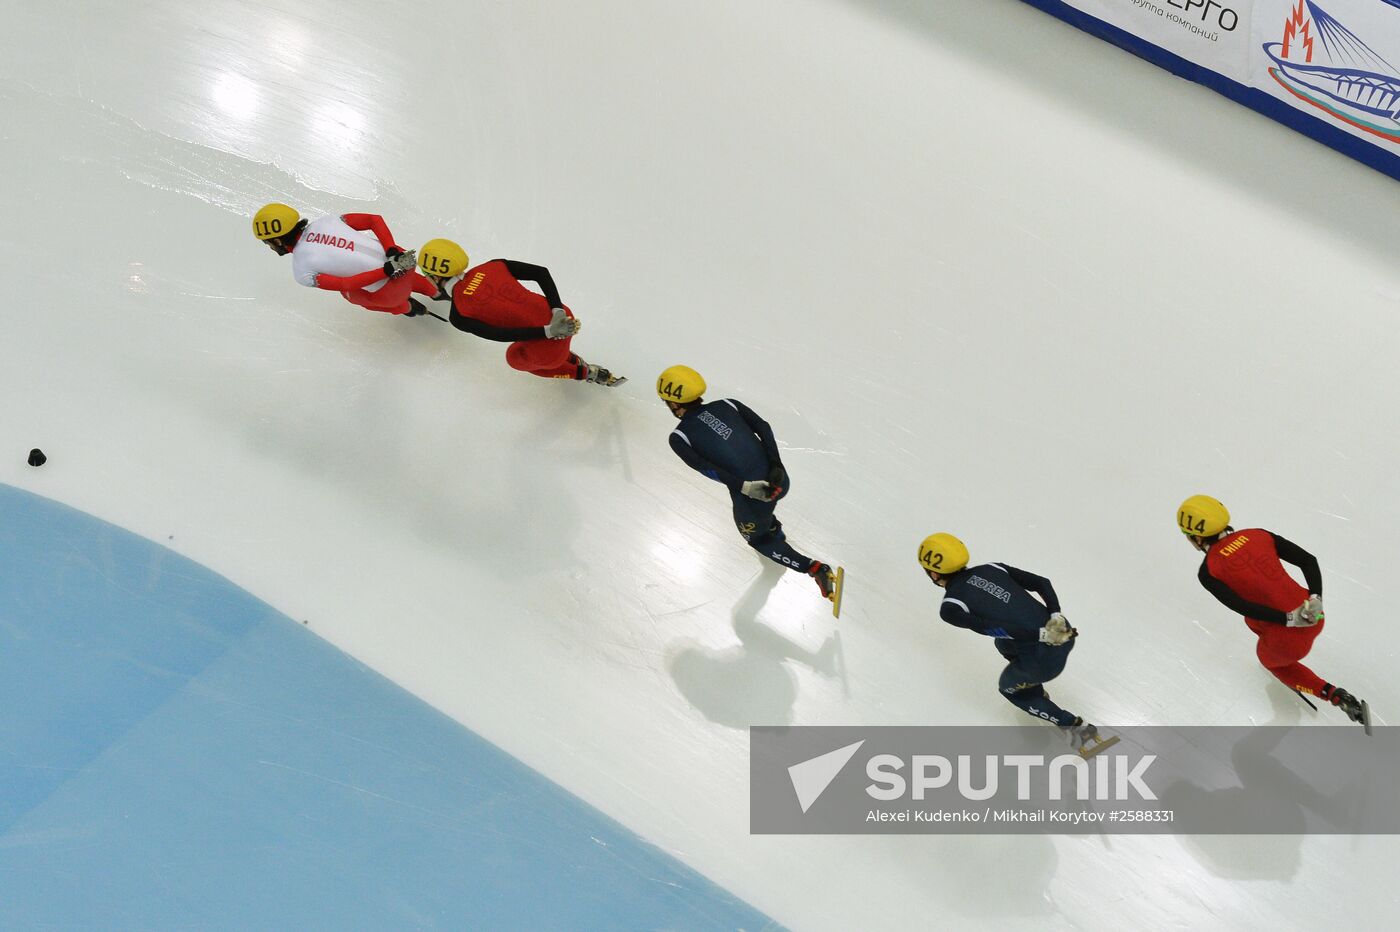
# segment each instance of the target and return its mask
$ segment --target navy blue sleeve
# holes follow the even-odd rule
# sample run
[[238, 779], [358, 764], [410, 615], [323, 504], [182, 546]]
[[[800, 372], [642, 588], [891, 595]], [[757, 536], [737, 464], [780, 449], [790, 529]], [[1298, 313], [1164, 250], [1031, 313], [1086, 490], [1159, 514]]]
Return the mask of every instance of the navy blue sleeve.
[[771, 426], [746, 405], [736, 399], [725, 399], [728, 403], [732, 404], [754, 434], [758, 437], [770, 467], [781, 465], [780, 452], [774, 435]]
[[1056, 593], [1048, 579], [1006, 564], [1000, 564], [1014, 581], [1028, 591], [1039, 594], [1050, 612], [1055, 613], [1060, 611], [1060, 606]]
[[994, 638], [1010, 638], [1014, 636], [1003, 627], [995, 626], [975, 613], [960, 600], [945, 598], [940, 605], [940, 618], [947, 623], [973, 631]]
[[961, 603], [944, 599], [940, 606], [940, 618], [947, 623], [981, 633], [986, 624], [980, 617], [975, 615]]
[[670, 447], [682, 461], [696, 471], [707, 477], [720, 482], [737, 493], [743, 485], [737, 477], [713, 463], [701, 457], [679, 431], [673, 431], [669, 438]]

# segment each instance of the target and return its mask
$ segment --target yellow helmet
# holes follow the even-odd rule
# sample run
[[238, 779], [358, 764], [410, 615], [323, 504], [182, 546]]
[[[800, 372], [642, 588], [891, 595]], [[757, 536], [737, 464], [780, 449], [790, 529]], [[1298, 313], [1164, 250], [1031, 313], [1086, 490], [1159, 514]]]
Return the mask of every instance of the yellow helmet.
[[1211, 537], [1219, 534], [1229, 525], [1230, 517], [1228, 510], [1222, 503], [1210, 496], [1197, 494], [1186, 499], [1178, 509], [1178, 526], [1184, 534], [1203, 537]]
[[919, 564], [925, 569], [945, 576], [959, 571], [966, 567], [969, 559], [969, 552], [961, 540], [949, 533], [935, 533], [924, 539], [919, 548]]
[[673, 365], [664, 370], [658, 378], [656, 387], [657, 395], [665, 401], [686, 404], [696, 401], [703, 395], [707, 387], [703, 377], [692, 368], [682, 365]]
[[465, 271], [469, 264], [469, 257], [465, 250], [457, 243], [443, 238], [437, 238], [426, 242], [417, 254], [417, 263], [420, 270], [426, 275], [444, 278], [451, 278]]
[[291, 232], [301, 218], [298, 212], [290, 206], [279, 203], [269, 203], [258, 210], [253, 219], [253, 231], [256, 238], [262, 241], [278, 238]]

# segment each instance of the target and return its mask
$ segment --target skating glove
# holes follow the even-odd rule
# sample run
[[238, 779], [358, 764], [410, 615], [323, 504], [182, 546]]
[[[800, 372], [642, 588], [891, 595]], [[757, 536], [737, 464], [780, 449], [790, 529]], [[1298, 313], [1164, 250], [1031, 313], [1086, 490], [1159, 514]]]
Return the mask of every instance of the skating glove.
[[1288, 627], [1310, 627], [1315, 625], [1323, 618], [1321, 598], [1318, 596], [1310, 595], [1306, 601], [1294, 609], [1287, 613], [1285, 624]]
[[387, 261], [383, 267], [385, 274], [391, 278], [395, 278], [405, 273], [414, 267], [416, 262], [416, 254], [414, 250], [401, 251], [401, 252]]
[[775, 498], [787, 485], [787, 476], [783, 467], [779, 464], [771, 467], [766, 478], [767, 483], [772, 487], [771, 493]]
[[1286, 614], [1285, 626], [1290, 627], [1310, 627], [1316, 624], [1318, 619], [1308, 614], [1309, 601], [1306, 601], [1287, 613]]
[[581, 329], [581, 322], [575, 318], [569, 317], [563, 308], [553, 308], [551, 321], [544, 329], [546, 337], [553, 340], [563, 339], [573, 336]]
[[391, 246], [384, 251], [387, 259], [391, 260], [401, 255], [405, 252], [401, 247], [395, 246]]
[[753, 499], [763, 501], [767, 501], [771, 500], [773, 493], [772, 488], [768, 482], [764, 480], [749, 480], [742, 483], [741, 490], [744, 495]]
[[1060, 646], [1077, 636], [1077, 631], [1070, 626], [1065, 616], [1058, 612], [1052, 614], [1046, 625], [1039, 630], [1039, 641], [1054, 646]]

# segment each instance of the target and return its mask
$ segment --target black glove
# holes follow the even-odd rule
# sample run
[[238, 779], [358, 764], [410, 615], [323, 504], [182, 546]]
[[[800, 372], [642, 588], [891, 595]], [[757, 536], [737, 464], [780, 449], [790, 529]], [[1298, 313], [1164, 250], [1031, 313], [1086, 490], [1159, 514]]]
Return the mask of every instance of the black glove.
[[414, 267], [416, 259], [415, 250], [400, 250], [383, 266], [384, 274], [390, 278], [396, 278], [407, 272]]
[[409, 298], [410, 310], [403, 316], [414, 317], [421, 316], [427, 313], [426, 307], [415, 299]]
[[775, 499], [787, 486], [787, 476], [782, 464], [775, 464], [770, 469], [767, 475], [766, 480], [773, 489], [773, 495]]
[[385, 250], [386, 259], [393, 259], [405, 252], [406, 251], [397, 246], [392, 246]]

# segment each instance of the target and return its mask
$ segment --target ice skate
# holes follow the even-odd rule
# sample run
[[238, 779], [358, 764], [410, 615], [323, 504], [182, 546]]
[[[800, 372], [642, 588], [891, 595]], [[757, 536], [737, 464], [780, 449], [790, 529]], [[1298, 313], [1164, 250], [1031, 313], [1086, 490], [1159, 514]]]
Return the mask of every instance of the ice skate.
[[1372, 735], [1372, 727], [1368, 704], [1343, 689], [1336, 687], [1332, 687], [1326, 697], [1333, 705], [1337, 706], [1354, 722], [1362, 724], [1367, 735]]
[[821, 562], [814, 562], [808, 572], [815, 580], [823, 597], [833, 602], [833, 617], [839, 617], [844, 579], [844, 569], [839, 567], [834, 569], [829, 565]]
[[615, 375], [605, 368], [586, 363], [586, 375], [584, 381], [608, 387], [614, 387], [627, 381], [626, 377]]
[[1082, 718], [1077, 718], [1074, 724], [1059, 727], [1073, 749], [1084, 759], [1090, 758], [1118, 743], [1119, 738], [1115, 736], [1105, 738], [1099, 734], [1097, 727], [1090, 723], [1084, 722]]

